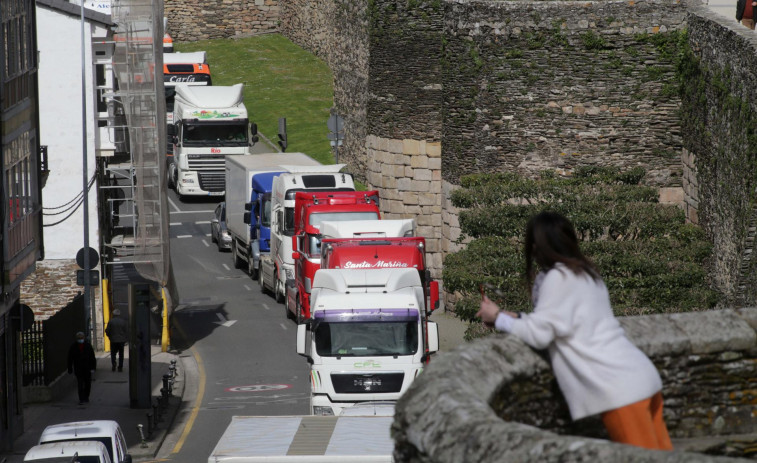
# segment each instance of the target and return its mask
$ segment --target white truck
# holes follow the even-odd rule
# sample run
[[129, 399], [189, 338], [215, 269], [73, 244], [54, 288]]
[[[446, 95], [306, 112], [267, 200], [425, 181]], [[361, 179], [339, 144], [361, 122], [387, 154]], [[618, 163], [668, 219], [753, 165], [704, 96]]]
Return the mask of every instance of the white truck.
[[283, 165], [312, 166], [320, 166], [320, 163], [304, 153], [269, 153], [250, 155], [230, 155], [226, 157], [225, 171], [226, 193], [226, 217], [227, 227], [232, 239], [231, 248], [233, 264], [237, 268], [245, 268], [254, 280], [258, 278], [261, 253], [267, 256], [270, 252], [270, 227], [272, 183], [274, 178], [285, 171]]
[[316, 272], [312, 285], [310, 325], [298, 325], [297, 340], [297, 352], [307, 358], [311, 368], [311, 412], [315, 415], [340, 415], [344, 408], [366, 401], [396, 401], [423, 369], [430, 355], [438, 351], [438, 325], [427, 320], [424, 289], [417, 268], [394, 268], [389, 269], [321, 269]]
[[233, 416], [230, 423], [219, 440], [208, 459], [208, 463], [247, 463], [268, 462], [291, 463], [333, 463], [337, 462], [374, 463], [389, 463], [393, 461], [392, 455], [394, 446], [390, 433], [390, 428], [393, 421], [393, 416], [341, 416], [337, 417], [317, 416]]
[[169, 184], [174, 187], [179, 197], [192, 195], [221, 196], [225, 194], [225, 156], [234, 154], [249, 155], [251, 146], [257, 141], [257, 129], [255, 124], [250, 124], [247, 111], [243, 102], [243, 84], [238, 84], [231, 86], [191, 86], [179, 83], [176, 87], [174, 107], [174, 123], [168, 126], [168, 135], [173, 147], [173, 161], [169, 166]]
[[261, 256], [259, 281], [262, 291], [270, 290], [279, 304], [284, 301], [286, 294], [286, 286], [288, 279], [293, 285], [294, 277], [294, 261], [292, 255], [292, 238], [294, 234], [295, 196], [298, 191], [320, 192], [325, 191], [355, 191], [352, 175], [339, 172], [346, 164], [311, 166], [282, 166], [287, 172], [274, 178], [272, 185], [270, 254], [268, 257]]

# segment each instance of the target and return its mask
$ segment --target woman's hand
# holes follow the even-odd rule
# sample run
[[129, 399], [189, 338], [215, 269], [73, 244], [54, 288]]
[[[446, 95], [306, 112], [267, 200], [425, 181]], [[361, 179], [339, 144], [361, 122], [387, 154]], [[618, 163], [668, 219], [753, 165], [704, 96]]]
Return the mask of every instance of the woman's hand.
[[488, 325], [493, 325], [497, 317], [500, 312], [499, 306], [492, 301], [484, 294], [480, 306], [480, 310], [476, 314], [476, 316], [481, 318], [484, 323]]

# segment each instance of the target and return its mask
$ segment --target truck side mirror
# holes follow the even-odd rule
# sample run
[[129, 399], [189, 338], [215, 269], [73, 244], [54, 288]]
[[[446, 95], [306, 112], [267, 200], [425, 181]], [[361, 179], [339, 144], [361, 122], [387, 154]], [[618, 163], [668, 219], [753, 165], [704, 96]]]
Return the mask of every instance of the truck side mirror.
[[294, 251], [293, 253], [292, 251], [292, 259], [296, 261], [297, 259], [298, 261], [300, 257], [300, 253], [298, 251]]
[[173, 137], [177, 135], [177, 133], [176, 126], [172, 124], [167, 126], [167, 135], [171, 137]]
[[437, 323], [433, 322], [428, 322], [427, 325], [428, 350], [429, 354], [433, 353], [438, 352], [439, 348], [439, 338], [438, 327]]
[[304, 356], [309, 357], [306, 350], [307, 338], [307, 334], [308, 330], [306, 324], [301, 324], [297, 326], [297, 353]]
[[439, 281], [431, 281], [429, 284], [429, 310], [433, 311], [439, 308], [440, 302], [439, 285]]
[[251, 123], [250, 126], [250, 146], [252, 146], [253, 145], [259, 141], [257, 124], [255, 123]]
[[250, 212], [245, 212], [243, 215], [243, 221], [244, 223], [249, 225], [251, 222], [250, 220], [251, 216]]

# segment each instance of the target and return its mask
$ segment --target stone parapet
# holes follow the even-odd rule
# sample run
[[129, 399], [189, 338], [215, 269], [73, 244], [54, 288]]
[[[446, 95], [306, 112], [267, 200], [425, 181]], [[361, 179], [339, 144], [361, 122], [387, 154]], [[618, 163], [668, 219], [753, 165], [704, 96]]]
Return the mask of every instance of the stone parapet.
[[[453, 351], [436, 356], [397, 403], [393, 432], [396, 462], [440, 462], [483, 461], [531, 462], [554, 461], [697, 462], [738, 461], [734, 459], [693, 453], [650, 451], [608, 442], [600, 421], [595, 417], [573, 423], [545, 356], [529, 347], [513, 336], [499, 334], [462, 345]], [[757, 388], [757, 308], [735, 310], [620, 318], [621, 323], [630, 338], [653, 360], [663, 377], [666, 421], [673, 438], [734, 435], [754, 431], [757, 419], [753, 414], [753, 402]], [[724, 436], [713, 448], [726, 441]]]
[[166, 30], [175, 41], [186, 42], [214, 39], [244, 37], [278, 30], [280, 15], [279, 0], [241, 0], [237, 1], [215, 0], [165, 0], [164, 5], [165, 16], [168, 20]]

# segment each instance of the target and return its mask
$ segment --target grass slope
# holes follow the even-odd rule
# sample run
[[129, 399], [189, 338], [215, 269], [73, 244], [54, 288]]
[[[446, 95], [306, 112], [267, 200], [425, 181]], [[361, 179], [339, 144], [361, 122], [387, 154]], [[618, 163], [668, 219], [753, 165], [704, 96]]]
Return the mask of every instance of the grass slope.
[[328, 130], [326, 125], [333, 102], [333, 77], [326, 63], [277, 33], [240, 39], [222, 39], [176, 44], [175, 49], [180, 52], [206, 51], [212, 75], [213, 85], [232, 85], [238, 83], [244, 83], [244, 100], [252, 121], [257, 123], [259, 131], [275, 143], [277, 139], [279, 117], [287, 117], [288, 145], [287, 152], [303, 152], [326, 164], [334, 164], [333, 154], [327, 136]]

